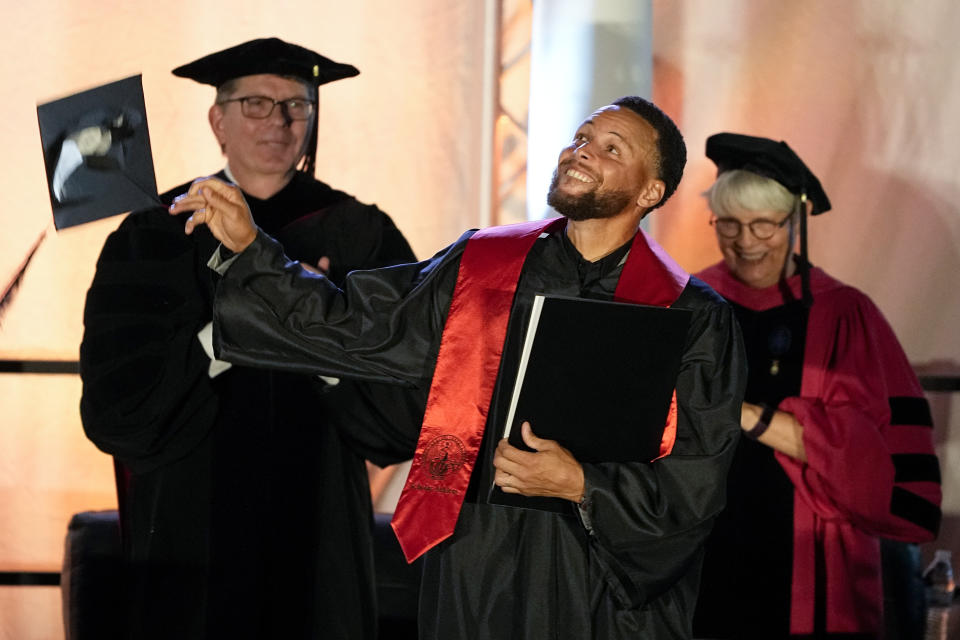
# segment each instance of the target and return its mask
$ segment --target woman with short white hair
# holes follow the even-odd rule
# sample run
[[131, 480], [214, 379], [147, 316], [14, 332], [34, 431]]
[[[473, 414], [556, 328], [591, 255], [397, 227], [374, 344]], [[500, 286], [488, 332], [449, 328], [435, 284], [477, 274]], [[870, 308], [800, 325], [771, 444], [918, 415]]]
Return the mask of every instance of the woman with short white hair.
[[806, 255], [806, 217], [828, 211], [831, 205], [818, 179], [785, 142], [723, 132], [707, 139], [707, 154], [718, 166], [718, 177], [706, 194], [723, 260], [698, 275], [732, 303], [744, 334], [750, 374], [741, 415], [743, 433], [728, 480], [728, 502], [708, 543], [694, 631], [699, 638], [878, 638], [883, 628], [880, 536], [917, 543], [935, 538], [940, 520], [939, 466], [932, 445], [930, 411], [919, 384], [890, 326], [867, 296], [810, 265]]

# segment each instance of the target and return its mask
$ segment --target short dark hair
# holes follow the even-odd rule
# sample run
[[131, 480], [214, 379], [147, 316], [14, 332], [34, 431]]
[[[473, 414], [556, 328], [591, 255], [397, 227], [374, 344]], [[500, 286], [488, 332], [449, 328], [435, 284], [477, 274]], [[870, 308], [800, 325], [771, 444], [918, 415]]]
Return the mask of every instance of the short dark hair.
[[662, 206], [675, 191], [681, 179], [686, 161], [686, 147], [682, 134], [672, 119], [654, 104], [647, 100], [638, 96], [626, 96], [613, 101], [613, 105], [627, 108], [639, 115], [657, 131], [658, 164], [657, 169], [659, 179], [663, 180], [665, 187], [663, 197], [652, 209]]

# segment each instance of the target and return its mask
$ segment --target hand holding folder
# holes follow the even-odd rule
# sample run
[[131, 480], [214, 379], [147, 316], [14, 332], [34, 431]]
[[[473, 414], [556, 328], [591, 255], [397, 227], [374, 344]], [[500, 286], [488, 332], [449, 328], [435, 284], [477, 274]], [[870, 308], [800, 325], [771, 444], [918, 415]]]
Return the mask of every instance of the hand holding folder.
[[[555, 296], [537, 295], [527, 330], [504, 435], [517, 448], [528, 450], [521, 437], [520, 424], [529, 422], [538, 437], [557, 441], [581, 463], [616, 462], [645, 462], [658, 458], [664, 427], [676, 383], [691, 313], [687, 310]], [[491, 502], [546, 508], [535, 503], [556, 500], [509, 495], [494, 487]]]

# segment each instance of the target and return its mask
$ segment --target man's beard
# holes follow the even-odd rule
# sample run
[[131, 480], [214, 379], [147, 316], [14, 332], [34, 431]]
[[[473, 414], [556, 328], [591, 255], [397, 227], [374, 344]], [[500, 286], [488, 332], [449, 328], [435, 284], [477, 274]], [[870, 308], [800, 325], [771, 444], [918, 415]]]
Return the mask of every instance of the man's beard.
[[618, 214], [628, 207], [632, 199], [632, 195], [625, 191], [614, 191], [599, 195], [595, 192], [591, 192], [580, 195], [569, 195], [558, 191], [559, 174], [555, 169], [547, 198], [547, 204], [553, 207], [556, 211], [570, 220], [577, 221], [609, 218]]

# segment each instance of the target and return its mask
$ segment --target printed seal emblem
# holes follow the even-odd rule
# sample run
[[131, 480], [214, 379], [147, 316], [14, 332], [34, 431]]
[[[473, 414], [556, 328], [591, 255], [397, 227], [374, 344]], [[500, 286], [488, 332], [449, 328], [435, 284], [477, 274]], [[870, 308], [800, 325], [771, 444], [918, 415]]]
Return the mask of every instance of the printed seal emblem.
[[463, 443], [459, 438], [451, 435], [443, 435], [432, 439], [423, 452], [423, 463], [432, 478], [441, 479], [457, 470], [463, 464], [465, 449]]

